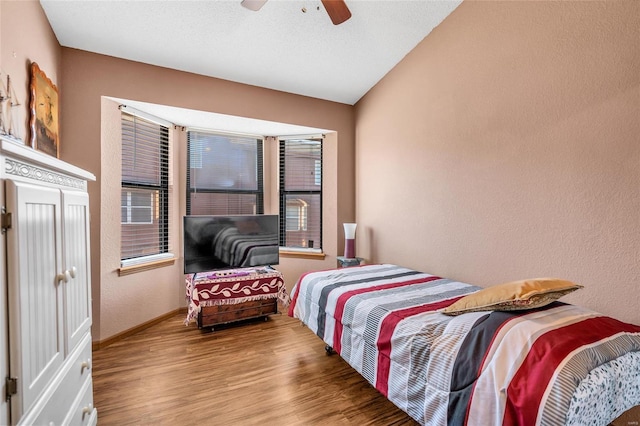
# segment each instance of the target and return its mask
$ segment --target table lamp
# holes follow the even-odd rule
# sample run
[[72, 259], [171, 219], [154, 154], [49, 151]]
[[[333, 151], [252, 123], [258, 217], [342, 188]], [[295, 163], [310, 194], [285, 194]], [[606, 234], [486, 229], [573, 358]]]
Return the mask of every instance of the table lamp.
[[345, 246], [344, 257], [349, 258], [355, 258], [355, 236], [357, 224], [355, 223], [344, 223], [345, 242]]

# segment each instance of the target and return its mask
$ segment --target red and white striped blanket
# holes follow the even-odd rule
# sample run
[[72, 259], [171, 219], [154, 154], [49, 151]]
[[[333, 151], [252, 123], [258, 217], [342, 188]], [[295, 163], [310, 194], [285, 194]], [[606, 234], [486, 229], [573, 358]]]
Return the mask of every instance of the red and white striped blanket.
[[444, 315], [439, 311], [467, 294], [477, 291], [479, 287], [434, 276], [394, 265], [368, 265], [358, 267], [308, 273], [300, 278], [292, 291], [289, 315], [298, 318], [338, 353], [379, 391], [421, 424], [438, 425], [475, 424], [479, 425], [590, 424], [606, 424], [640, 402], [640, 327], [624, 323], [584, 308], [559, 302], [534, 310], [503, 312], [482, 312], [453, 316]]

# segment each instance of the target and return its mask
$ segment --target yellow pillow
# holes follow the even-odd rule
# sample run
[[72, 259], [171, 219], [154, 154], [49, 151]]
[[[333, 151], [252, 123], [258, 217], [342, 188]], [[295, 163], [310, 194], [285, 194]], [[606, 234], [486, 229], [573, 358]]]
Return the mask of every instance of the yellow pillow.
[[475, 293], [465, 296], [446, 308], [442, 312], [449, 315], [457, 315], [468, 312], [487, 311], [505, 311], [531, 309], [544, 306], [556, 300], [565, 295], [583, 287], [570, 281], [553, 278], [536, 278], [510, 282], [485, 288]]

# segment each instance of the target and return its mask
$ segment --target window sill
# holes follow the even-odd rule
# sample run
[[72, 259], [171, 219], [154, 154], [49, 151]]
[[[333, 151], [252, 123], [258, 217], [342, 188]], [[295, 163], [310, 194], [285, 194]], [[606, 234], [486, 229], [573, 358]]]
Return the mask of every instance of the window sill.
[[322, 260], [326, 257], [325, 253], [321, 252], [302, 251], [302, 250], [298, 251], [294, 250], [283, 250], [281, 249], [279, 253], [281, 257], [292, 258], [300, 258], [307, 259]]
[[118, 275], [123, 276], [155, 269], [167, 266], [170, 266], [174, 264], [176, 259], [174, 258], [166, 259], [148, 262], [130, 266], [122, 267], [118, 269]]

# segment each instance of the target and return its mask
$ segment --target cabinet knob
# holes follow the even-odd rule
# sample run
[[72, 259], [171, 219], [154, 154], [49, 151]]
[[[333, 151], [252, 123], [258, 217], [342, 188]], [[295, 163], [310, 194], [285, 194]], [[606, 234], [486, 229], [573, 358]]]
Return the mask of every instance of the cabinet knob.
[[56, 276], [56, 280], [58, 283], [62, 282], [66, 283], [69, 281], [70, 277], [70, 275], [68, 270], [67, 270], [62, 273], [57, 274]]
[[85, 415], [90, 414], [93, 410], [93, 405], [94, 404], [90, 403], [82, 408], [82, 417], [84, 420]]
[[69, 271], [71, 278], [76, 278], [77, 270], [77, 269], [74, 265]]
[[81, 363], [81, 374], [83, 373], [85, 369], [90, 370], [91, 368], [91, 360], [90, 358]]

